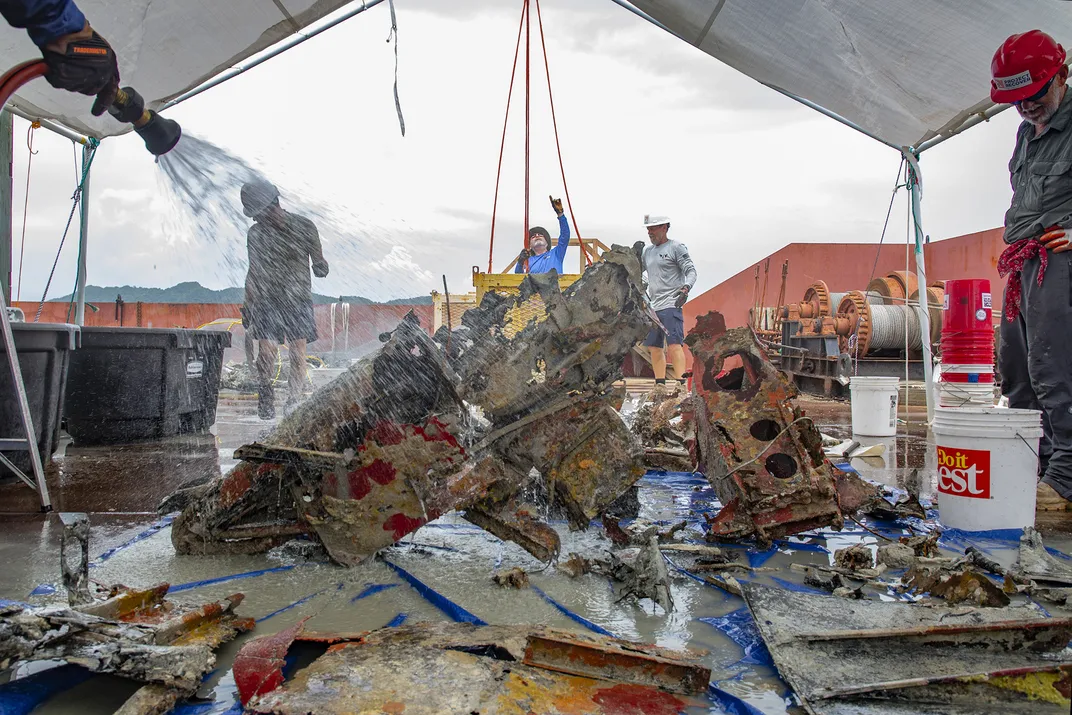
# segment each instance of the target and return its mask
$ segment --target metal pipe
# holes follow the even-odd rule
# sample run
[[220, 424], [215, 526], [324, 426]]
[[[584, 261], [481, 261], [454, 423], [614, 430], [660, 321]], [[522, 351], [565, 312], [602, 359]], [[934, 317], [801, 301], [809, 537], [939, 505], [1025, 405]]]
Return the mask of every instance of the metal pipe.
[[765, 83], [760, 83], [765, 86], [807, 107], [841, 123], [854, 130], [901, 153], [901, 148], [895, 144], [883, 139], [858, 125], [850, 120], [807, 99], [791, 93], [776, 86]]
[[4, 106], [3, 111], [10, 113], [32, 122], [38, 122], [40, 126], [82, 145], [86, 145], [89, 142], [87, 137], [76, 132], [63, 125], [47, 119], [43, 119], [35, 117], [15, 106], [10, 104]]
[[80, 326], [84, 325], [85, 303], [85, 296], [87, 277], [87, 255], [88, 241], [89, 207], [91, 160], [95, 149], [87, 145], [83, 147], [82, 162], [84, 175], [81, 192], [79, 244], [77, 274], [75, 297], [75, 323]]
[[269, 48], [246, 64], [233, 67], [229, 70], [168, 101], [160, 107], [161, 111], [191, 98], [232, 78], [241, 74], [327, 30], [383, 2], [385, 0], [364, 0], [359, 6], [322, 25], [310, 30], [306, 34], [296, 33], [289, 38]]
[[915, 237], [915, 253], [918, 285], [922, 288], [918, 293], [920, 330], [922, 338], [924, 376], [928, 423], [933, 422], [934, 415], [933, 364], [930, 324], [924, 252], [925, 237], [923, 232], [921, 218], [921, 177], [918, 158], [909, 151], [902, 151], [903, 155], [909, 166], [910, 207]]
[[611, 0], [612, 2], [665, 31], [672, 32], [661, 23], [646, 13], [640, 10], [624, 0]]
[[989, 109], [988, 109], [973, 115], [956, 128], [948, 133], [939, 135], [920, 143], [920, 145], [915, 149], [915, 153], [918, 154], [925, 150], [933, 147], [961, 133], [970, 128], [987, 121], [998, 114], [1010, 108], [1012, 105], [1006, 104], [992, 105]]

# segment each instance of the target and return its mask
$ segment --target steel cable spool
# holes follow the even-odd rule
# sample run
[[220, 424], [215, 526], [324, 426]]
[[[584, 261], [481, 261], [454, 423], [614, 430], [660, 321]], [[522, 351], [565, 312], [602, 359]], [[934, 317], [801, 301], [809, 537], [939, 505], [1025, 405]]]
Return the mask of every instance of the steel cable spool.
[[[839, 303], [837, 329], [840, 347], [843, 352], [851, 350], [860, 357], [882, 350], [905, 349], [906, 342], [909, 351], [922, 350], [921, 320], [918, 306], [871, 304], [862, 291], [849, 291]], [[906, 341], [906, 323], [908, 334]]]
[[908, 351], [922, 350], [922, 337], [918, 306], [895, 306], [872, 306], [872, 335], [870, 345], [872, 350], [900, 349], [907, 346]]
[[[885, 305], [886, 301], [885, 297], [876, 292], [865, 292], [865, 300], [872, 305]], [[835, 308], [839, 306], [847, 294], [848, 292], [843, 293], [830, 293], [830, 302]]]

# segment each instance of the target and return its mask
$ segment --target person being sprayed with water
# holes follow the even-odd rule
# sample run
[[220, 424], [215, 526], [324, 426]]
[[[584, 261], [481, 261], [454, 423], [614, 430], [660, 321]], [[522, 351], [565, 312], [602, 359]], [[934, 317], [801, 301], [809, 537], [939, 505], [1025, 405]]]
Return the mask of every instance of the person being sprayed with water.
[[272, 419], [275, 415], [273, 382], [278, 345], [286, 343], [289, 353], [288, 394], [285, 411], [291, 410], [301, 399], [305, 383], [307, 342], [316, 340], [309, 266], [317, 278], [327, 277], [329, 270], [316, 227], [310, 219], [283, 210], [280, 205], [278, 188], [263, 179], [247, 182], [240, 191], [243, 213], [255, 221], [246, 234], [249, 265], [245, 286], [245, 304], [243, 310], [243, 323], [251, 337], [259, 341], [256, 361], [259, 399], [258, 412], [261, 419]]
[[535, 226], [529, 229], [529, 247], [522, 250], [518, 257], [514, 273], [545, 273], [555, 270], [561, 275], [563, 271], [563, 261], [570, 242], [570, 231], [568, 222], [565, 216], [561, 199], [555, 199], [549, 196], [553, 208], [557, 214], [560, 227], [560, 234], [554, 249], [550, 250], [550, 237], [546, 229], [540, 226]]

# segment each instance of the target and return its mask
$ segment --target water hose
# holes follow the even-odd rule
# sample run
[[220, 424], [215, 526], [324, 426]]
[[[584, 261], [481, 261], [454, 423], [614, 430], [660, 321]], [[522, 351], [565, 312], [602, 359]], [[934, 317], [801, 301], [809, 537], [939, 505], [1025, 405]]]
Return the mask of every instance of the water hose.
[[[173, 120], [162, 117], [152, 110], [145, 109], [144, 100], [132, 87], [125, 87], [117, 90], [116, 97], [108, 112], [121, 121], [132, 124], [135, 131], [143, 140], [148, 151], [154, 155], [159, 156], [168, 152], [176, 145], [181, 137], [181, 126]], [[13, 94], [22, 86], [35, 78], [44, 76], [48, 71], [48, 65], [42, 60], [31, 60], [15, 66], [0, 78], [0, 106], [6, 105]]]

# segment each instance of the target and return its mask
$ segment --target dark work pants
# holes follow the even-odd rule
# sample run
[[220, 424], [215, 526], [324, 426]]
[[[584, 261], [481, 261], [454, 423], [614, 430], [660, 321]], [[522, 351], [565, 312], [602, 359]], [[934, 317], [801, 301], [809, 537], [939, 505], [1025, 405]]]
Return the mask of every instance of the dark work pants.
[[1042, 410], [1044, 435], [1040, 443], [1040, 472], [1044, 481], [1066, 499], [1072, 499], [1072, 279], [1072, 252], [1050, 253], [1042, 287], [1037, 284], [1039, 261], [1037, 257], [1026, 261], [1021, 277], [1023, 289], [1020, 315], [1011, 323], [1001, 317], [999, 367], [1002, 380], [1002, 393], [1008, 397], [1010, 407]]

